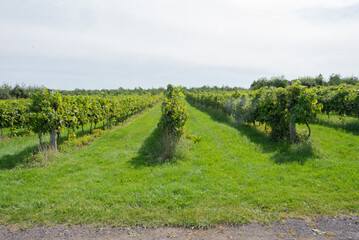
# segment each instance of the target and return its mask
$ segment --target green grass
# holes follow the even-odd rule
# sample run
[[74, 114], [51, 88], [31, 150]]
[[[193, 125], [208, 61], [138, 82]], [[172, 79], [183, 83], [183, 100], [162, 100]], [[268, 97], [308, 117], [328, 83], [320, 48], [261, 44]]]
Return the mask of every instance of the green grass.
[[[20, 166], [24, 166], [25, 163], [32, 161], [34, 154], [35, 150], [35, 156], [38, 152], [38, 148], [39, 140], [35, 134], [29, 134], [31, 135], [26, 135], [22, 137], [21, 136], [9, 138], [10, 137], [5, 136], [2, 138], [0, 138], [0, 171], [3, 169], [11, 169]], [[49, 141], [49, 135], [47, 134], [43, 139], [44, 143]]]
[[[287, 217], [311, 218], [326, 216], [359, 215], [359, 137], [352, 132], [327, 125], [312, 125], [312, 135], [309, 142], [291, 146], [285, 143], [272, 141], [259, 128], [236, 126], [231, 120], [212, 112], [193, 107], [187, 103], [189, 115], [187, 129], [189, 133], [202, 137], [201, 142], [188, 145], [191, 154], [182, 160], [162, 162], [152, 158], [150, 150], [156, 140], [156, 126], [160, 117], [160, 105], [144, 113], [136, 120], [129, 124], [107, 132], [89, 145], [67, 153], [60, 154], [54, 162], [43, 167], [1, 169], [0, 174], [0, 224], [19, 224], [23, 226], [30, 226], [38, 224], [83, 224], [129, 226], [139, 225], [150, 226], [192, 226], [199, 227], [220, 224], [238, 224], [252, 222], [260, 222], [264, 223]], [[14, 148], [11, 154], [17, 154]], [[2, 154], [8, 150], [1, 149]], [[305, 125], [298, 128], [305, 129]]]
[[[39, 142], [38, 135], [32, 132], [27, 132], [24, 130], [19, 131], [19, 136], [9, 137], [10, 133], [10, 129], [4, 129], [4, 134], [2, 138], [0, 138], [0, 169], [7, 169], [18, 168], [31, 167], [34, 165], [38, 165], [44, 156], [41, 156], [47, 152], [39, 153]], [[85, 145], [89, 142], [97, 138], [99, 134], [98, 133], [90, 134], [90, 124], [84, 125], [84, 132], [81, 128], [75, 129], [75, 133], [78, 138], [70, 143], [69, 144], [67, 135], [69, 130], [62, 131], [58, 143], [58, 148], [64, 151], [69, 151], [73, 150], [75, 144], [81, 145]], [[48, 145], [50, 137], [49, 134], [44, 134], [42, 140], [45, 146]], [[96, 129], [102, 129], [102, 123], [97, 125]]]
[[359, 135], [359, 119], [357, 118], [348, 116], [344, 117], [344, 122], [340, 120], [338, 115], [332, 115], [328, 117], [327, 115], [321, 114], [319, 115], [318, 124], [320, 125], [329, 127], [334, 128], [338, 130], [353, 134], [357, 136]]

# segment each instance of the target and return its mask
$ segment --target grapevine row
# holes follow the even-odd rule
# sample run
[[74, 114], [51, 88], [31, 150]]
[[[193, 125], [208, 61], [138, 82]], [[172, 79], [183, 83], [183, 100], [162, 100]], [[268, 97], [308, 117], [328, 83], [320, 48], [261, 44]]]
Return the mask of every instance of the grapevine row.
[[181, 87], [176, 87], [169, 84], [164, 94], [164, 98], [163, 100], [161, 109], [162, 113], [158, 126], [160, 133], [160, 145], [162, 145], [164, 149], [160, 151], [162, 155], [163, 160], [172, 158], [175, 154], [178, 142], [180, 141], [181, 137], [185, 135], [185, 124], [188, 119], [188, 114], [185, 107], [182, 102], [180, 98], [184, 95], [181, 91]]
[[193, 102], [208, 107], [219, 109], [225, 113], [234, 117], [237, 122], [244, 123], [255, 123], [256, 121], [271, 127], [271, 135], [277, 139], [289, 139], [293, 142], [295, 138], [291, 132], [295, 130], [295, 123], [306, 124], [308, 127], [310, 137], [310, 130], [309, 123], [316, 120], [316, 116], [322, 109], [326, 114], [335, 113], [341, 116], [349, 115], [358, 116], [359, 112], [359, 104], [358, 87], [345, 85], [334, 88], [327, 87], [315, 88], [307, 88], [297, 83], [285, 88], [263, 88], [255, 91], [231, 92], [196, 93], [188, 92], [186, 94], [188, 99]]
[[54, 92], [44, 89], [33, 94], [31, 99], [9, 100], [0, 100], [0, 122], [1, 134], [4, 128], [9, 128], [12, 136], [16, 135], [17, 130], [24, 128], [31, 130], [39, 134], [40, 144], [42, 134], [49, 133], [55, 133], [59, 136], [65, 128], [69, 130], [69, 137], [74, 136], [75, 129], [82, 128], [87, 124], [91, 124], [91, 129], [101, 122], [106, 122], [106, 125], [113, 125], [142, 110], [155, 104], [159, 100], [160, 95], [145, 94], [141, 95], [131, 94], [133, 95], [122, 95], [113, 97], [97, 96], [65, 96], [56, 91]]
[[318, 97], [318, 100], [323, 106], [322, 112], [328, 115], [328, 116], [333, 113], [340, 115], [343, 121], [346, 115], [350, 116], [359, 117], [359, 85], [354, 86], [343, 84], [335, 87], [321, 87], [316, 89]]

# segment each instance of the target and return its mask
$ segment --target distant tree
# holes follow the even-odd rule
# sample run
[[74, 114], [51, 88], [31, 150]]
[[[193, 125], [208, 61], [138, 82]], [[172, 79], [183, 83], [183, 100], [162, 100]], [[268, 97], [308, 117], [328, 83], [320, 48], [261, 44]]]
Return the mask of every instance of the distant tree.
[[286, 88], [284, 87], [288, 86], [289, 81], [284, 78], [286, 77], [282, 76], [280, 77], [273, 77], [269, 80], [266, 78], [261, 78], [251, 84], [250, 89], [255, 90], [259, 89], [266, 86], [270, 87], [271, 86], [278, 88], [281, 87]]
[[258, 79], [259, 80], [253, 82], [250, 87], [250, 89], [255, 90], [259, 89], [265, 86], [267, 81], [268, 81], [267, 78], [262, 78]]
[[315, 78], [316, 86], [326, 86], [327, 84], [327, 83], [326, 80], [325, 82], [323, 77], [322, 74], [320, 74]]
[[17, 84], [13, 87], [10, 85], [6, 83], [3, 83], [0, 87], [0, 99], [8, 99], [13, 98], [11, 99], [18, 98], [28, 98], [32, 95], [30, 94], [37, 92], [42, 87], [34, 86], [27, 86], [24, 84]]
[[7, 99], [11, 98], [10, 92], [11, 90], [11, 86], [9, 84], [5, 83], [3, 83], [0, 87], [0, 99]]
[[347, 77], [342, 79], [342, 83], [344, 83], [352, 85], [357, 85], [355, 84], [359, 83], [359, 79], [356, 77]]
[[284, 88], [289, 85], [288, 84], [289, 81], [284, 78], [284, 76], [283, 76], [279, 78], [272, 78], [270, 81], [270, 85], [274, 87], [278, 87], [276, 88], [282, 87]]
[[25, 92], [24, 88], [17, 84], [16, 84], [14, 88], [11, 91], [10, 89], [9, 95], [10, 93], [11, 97], [16, 98], [27, 98], [30, 96]]
[[299, 80], [301, 85], [308, 87], [324, 86], [328, 84], [324, 81], [322, 74], [321, 76], [321, 74], [316, 77], [310, 77], [310, 76], [298, 78], [299, 79], [292, 80], [293, 83], [293, 81], [297, 81]]
[[340, 74], [332, 74], [329, 78], [328, 84], [331, 86], [336, 86], [340, 84], [341, 82], [341, 78]]

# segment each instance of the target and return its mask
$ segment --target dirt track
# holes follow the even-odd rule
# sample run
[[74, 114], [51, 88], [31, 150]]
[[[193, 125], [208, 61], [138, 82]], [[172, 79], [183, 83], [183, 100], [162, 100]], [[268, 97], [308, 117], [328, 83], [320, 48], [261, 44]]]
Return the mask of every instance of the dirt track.
[[4, 239], [8, 240], [13, 239], [70, 239], [139, 239], [147, 240], [151, 239], [214, 239], [218, 240], [223, 239], [254, 239], [256, 240], [263, 239], [269, 240], [276, 239], [352, 239], [359, 240], [359, 217], [353, 218], [331, 218], [321, 219], [314, 221], [307, 221], [295, 219], [288, 219], [279, 223], [275, 223], [265, 226], [253, 224], [232, 227], [230, 226], [221, 226], [209, 229], [172, 228], [166, 227], [151, 229], [147, 229], [139, 227], [131, 228], [103, 227], [105, 228], [85, 226], [75, 226], [69, 227], [62, 225], [47, 227], [41, 226], [25, 230], [21, 230], [2, 226], [0, 226], [0, 240]]

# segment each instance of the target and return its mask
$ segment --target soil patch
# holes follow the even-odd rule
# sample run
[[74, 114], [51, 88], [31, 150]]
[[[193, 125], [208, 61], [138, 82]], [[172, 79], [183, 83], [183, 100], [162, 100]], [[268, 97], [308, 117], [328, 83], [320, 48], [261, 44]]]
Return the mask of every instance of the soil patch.
[[126, 228], [112, 227], [72, 226], [58, 225], [50, 227], [40, 226], [24, 230], [17, 229], [5, 226], [0, 226], [0, 239], [5, 239], [9, 240], [14, 239], [18, 240], [41, 239], [107, 239], [111, 240], [118, 239], [129, 239], [154, 240], [169, 239], [173, 240], [208, 239], [214, 240], [229, 239], [252, 239], [256, 240], [263, 239], [269, 240], [286, 239], [347, 239], [359, 240], [359, 217], [352, 218], [326, 218], [314, 220], [288, 219], [279, 222], [275, 222], [268, 225], [251, 224], [238, 226], [219, 226], [208, 229], [200, 229], [182, 228], [164, 227], [148, 229], [142, 227]]

